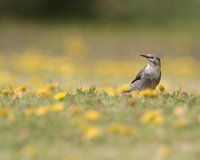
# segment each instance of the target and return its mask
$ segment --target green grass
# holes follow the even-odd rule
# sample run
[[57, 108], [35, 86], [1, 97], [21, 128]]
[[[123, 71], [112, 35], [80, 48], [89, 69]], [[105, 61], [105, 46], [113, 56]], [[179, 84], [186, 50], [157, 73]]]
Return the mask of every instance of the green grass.
[[[31, 159], [47, 160], [60, 159], [101, 159], [105, 160], [116, 159], [148, 159], [152, 160], [156, 159], [189, 160], [197, 160], [200, 155], [200, 129], [199, 125], [200, 107], [200, 96], [191, 94], [185, 96], [179, 91], [171, 93], [164, 93], [153, 98], [142, 98], [136, 99], [117, 95], [112, 97], [109, 96], [105, 93], [100, 93], [93, 87], [88, 90], [84, 91], [78, 88], [75, 93], [68, 93], [63, 101], [58, 101], [64, 104], [64, 110], [57, 112], [51, 112], [41, 116], [32, 115], [27, 118], [24, 113], [25, 109], [29, 106], [33, 106], [36, 108], [40, 106], [50, 106], [58, 102], [51, 97], [47, 98], [38, 96], [33, 93], [26, 93], [20, 98], [13, 99], [13, 95], [0, 95], [0, 105], [11, 109], [16, 118], [13, 122], [6, 116], [0, 115], [0, 159], [12, 160]], [[102, 134], [96, 138], [90, 139], [85, 138], [82, 131], [71, 122], [74, 117], [79, 118], [83, 116], [88, 110], [94, 110], [100, 112], [102, 116], [98, 121], [86, 121], [91, 126], [96, 126], [101, 128]], [[140, 119], [143, 114], [154, 109], [161, 109], [165, 118], [165, 123], [159, 126], [154, 126], [150, 124], [143, 124]], [[120, 122], [126, 126], [134, 128], [134, 135], [118, 134], [111, 133], [108, 129], [109, 124], [114, 122]], [[185, 126], [177, 128], [174, 124], [177, 118], [174, 113], [174, 108], [179, 107], [187, 108], [184, 116], [188, 119], [189, 123]], [[83, 110], [73, 117], [67, 114], [68, 108], [74, 104], [78, 105]], [[157, 152], [165, 144], [169, 150], [169, 157], [161, 155]]]

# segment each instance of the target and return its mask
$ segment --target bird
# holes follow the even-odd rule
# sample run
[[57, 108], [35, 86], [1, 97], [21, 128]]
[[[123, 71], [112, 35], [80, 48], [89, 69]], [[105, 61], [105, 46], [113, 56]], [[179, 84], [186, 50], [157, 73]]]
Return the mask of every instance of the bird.
[[138, 92], [142, 90], [149, 89], [154, 90], [159, 83], [161, 78], [161, 61], [158, 57], [151, 54], [143, 54], [139, 56], [141, 56], [147, 58], [148, 62], [148, 63], [137, 75], [133, 80], [131, 83], [131, 84], [126, 91], [127, 92], [136, 91]]

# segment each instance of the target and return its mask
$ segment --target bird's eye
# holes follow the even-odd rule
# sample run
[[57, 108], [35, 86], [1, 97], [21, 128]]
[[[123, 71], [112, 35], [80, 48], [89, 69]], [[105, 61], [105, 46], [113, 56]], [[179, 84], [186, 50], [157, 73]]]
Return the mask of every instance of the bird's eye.
[[150, 59], [153, 59], [153, 57], [150, 57]]

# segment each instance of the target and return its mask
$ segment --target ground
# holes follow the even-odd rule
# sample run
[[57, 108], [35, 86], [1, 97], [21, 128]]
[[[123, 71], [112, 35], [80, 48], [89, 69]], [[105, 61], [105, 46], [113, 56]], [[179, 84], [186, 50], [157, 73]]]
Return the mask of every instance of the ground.
[[[101, 28], [91, 25], [89, 27], [76, 25], [55, 26], [43, 25], [43, 26], [24, 23], [11, 25], [3, 24], [0, 30], [0, 44], [1, 48], [0, 61], [0, 141], [0, 159], [42, 159], [62, 159], [71, 160], [94, 159], [148, 159], [197, 160], [200, 155], [200, 110], [199, 77], [197, 73], [200, 67], [197, 51], [198, 33], [189, 30], [167, 29], [163, 30], [125, 27], [120, 25]], [[122, 94], [137, 73], [146, 63], [145, 59], [139, 57], [140, 52], [146, 52], [147, 50], [157, 54], [161, 57], [162, 67], [162, 78], [159, 86], [154, 91], [146, 90], [139, 93], [133, 92], [129, 95]]]
[[149, 91], [144, 91], [145, 93], [138, 95], [134, 94], [133, 97], [117, 95], [111, 96], [104, 92], [98, 92], [94, 87], [87, 90], [77, 89], [76, 93], [68, 93], [63, 95], [62, 88], [51, 90], [51, 94], [56, 96], [46, 95], [38, 95], [37, 93], [25, 92], [23, 87], [14, 93], [5, 94], [1, 95], [1, 107], [0, 111], [1, 121], [1, 159], [8, 159], [95, 159], [145, 159], [150, 157], [150, 159], [198, 159], [200, 154], [199, 149], [199, 138], [200, 132], [199, 125], [200, 121], [199, 106], [200, 103], [199, 96], [191, 95], [185, 92], [179, 91], [168, 93], [157, 91], [153, 94]]

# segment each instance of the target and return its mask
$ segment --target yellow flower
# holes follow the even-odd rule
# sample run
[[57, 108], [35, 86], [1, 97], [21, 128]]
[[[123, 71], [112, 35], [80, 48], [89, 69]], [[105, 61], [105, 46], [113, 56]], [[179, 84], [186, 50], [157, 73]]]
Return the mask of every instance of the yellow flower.
[[138, 98], [138, 92], [136, 91], [132, 91], [131, 94], [132, 97], [134, 98]]
[[37, 94], [41, 96], [48, 97], [52, 96], [51, 95], [51, 93], [48, 89], [44, 88], [41, 88], [37, 90]]
[[110, 96], [114, 96], [115, 94], [114, 89], [111, 87], [104, 87], [103, 90], [105, 92]]
[[174, 127], [179, 128], [187, 126], [189, 123], [188, 119], [185, 117], [181, 117], [177, 119], [174, 124]]
[[2, 108], [0, 108], [0, 117], [4, 117], [9, 119], [11, 121], [15, 121], [16, 119], [16, 117], [10, 108], [4, 107]]
[[162, 159], [167, 159], [168, 158], [170, 154], [170, 150], [169, 146], [165, 145], [163, 145], [159, 147], [158, 150], [158, 156]]
[[116, 123], [111, 123], [109, 126], [109, 130], [110, 132], [124, 136], [132, 136], [135, 132], [133, 128], [125, 126], [125, 125], [121, 123], [115, 122]]
[[200, 113], [197, 117], [197, 119], [200, 123]]
[[37, 91], [37, 94], [41, 96], [50, 97], [51, 96], [53, 91], [57, 88], [58, 85], [54, 83], [49, 84], [48, 86], [41, 88], [40, 87]]
[[67, 110], [67, 114], [72, 115], [76, 114], [81, 112], [83, 110], [79, 107], [81, 106], [75, 105], [70, 106]]
[[50, 91], [54, 91], [58, 86], [59, 85], [55, 83], [51, 83], [47, 86], [47, 90]]
[[2, 107], [4, 108], [0, 108], [0, 116], [3, 117], [8, 117], [11, 112], [11, 109], [6, 107]]
[[100, 119], [101, 117], [101, 113], [93, 110], [92, 110], [85, 112], [84, 116], [86, 120], [91, 121], [96, 121]]
[[11, 92], [12, 94], [11, 90], [7, 89], [5, 89], [0, 92], [5, 95], [9, 95]]
[[126, 84], [122, 85], [117, 88], [117, 93], [119, 94], [127, 91], [128, 87], [130, 86]]
[[35, 114], [38, 116], [41, 116], [46, 114], [46, 112], [47, 114], [49, 110], [48, 107], [39, 107], [35, 110]]
[[87, 139], [91, 139], [101, 136], [102, 132], [100, 128], [96, 127], [87, 127], [84, 131], [84, 135]]
[[151, 89], [146, 89], [144, 90], [143, 90], [140, 92], [139, 93], [140, 96], [145, 97], [156, 97], [157, 95], [156, 91], [150, 90]]
[[161, 84], [160, 83], [157, 87], [157, 90], [160, 92], [164, 92], [165, 91], [165, 87]]
[[74, 154], [69, 154], [71, 155], [68, 155], [66, 160], [80, 160], [80, 157], [79, 156]]
[[15, 95], [18, 97], [22, 97], [23, 93], [27, 90], [27, 85], [22, 85], [20, 86], [14, 90]]
[[187, 109], [185, 107], [177, 106], [178, 107], [174, 108], [173, 112], [175, 116], [176, 114], [177, 117], [182, 116], [186, 113]]
[[34, 108], [32, 107], [27, 107], [24, 111], [25, 115], [28, 117], [29, 117], [34, 114]]
[[84, 130], [88, 127], [88, 123], [84, 121], [84, 119], [80, 117], [74, 117], [70, 119], [73, 125], [77, 127], [82, 130]]
[[64, 105], [62, 104], [56, 104], [52, 106], [51, 109], [52, 111], [57, 112], [62, 111], [64, 109]]
[[57, 93], [54, 97], [54, 99], [59, 100], [63, 100], [65, 98], [66, 94], [67, 93], [61, 92]]
[[63, 42], [63, 46], [64, 52], [68, 53], [68, 55], [69, 57], [77, 59], [77, 58], [81, 59], [79, 58], [85, 58], [86, 54], [87, 56], [88, 50], [88, 46], [86, 42], [83, 38], [83, 37], [72, 35], [74, 36], [66, 37]]
[[38, 148], [34, 145], [28, 145], [30, 146], [26, 146], [24, 150], [26, 155], [27, 156], [32, 158], [37, 156], [38, 154]]
[[14, 121], [16, 120], [16, 116], [12, 113], [11, 112], [8, 116], [8, 119], [13, 122]]
[[27, 85], [24, 84], [20, 86], [14, 90], [15, 93], [20, 92], [25, 92], [27, 89]]
[[151, 111], [150, 111], [146, 113], [142, 116], [140, 120], [141, 120], [142, 123], [146, 124], [161, 125], [164, 123], [165, 119], [161, 111], [162, 110], [153, 110]]

